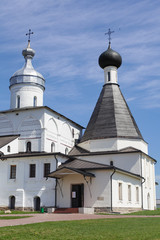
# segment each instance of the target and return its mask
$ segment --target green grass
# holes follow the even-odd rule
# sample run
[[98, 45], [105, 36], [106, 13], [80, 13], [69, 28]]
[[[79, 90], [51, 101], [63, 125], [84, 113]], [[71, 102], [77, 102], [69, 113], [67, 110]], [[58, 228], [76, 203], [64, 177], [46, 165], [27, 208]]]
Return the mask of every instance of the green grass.
[[101, 239], [108, 240], [160, 240], [160, 218], [127, 218], [123, 219], [108, 219], [86, 220], [74, 221], [52, 222], [39, 223], [35, 224], [0, 228], [0, 240], [35, 240], [44, 240], [42, 239], [51, 240], [103, 240]]
[[132, 213], [126, 214], [127, 215], [160, 215], [160, 207], [159, 209], [153, 210], [145, 210]]
[[[144, 216], [148, 215], [152, 216], [156, 215], [160, 215], [160, 207], [159, 209], [153, 210], [145, 210], [131, 213], [121, 214], [122, 215], [139, 215]], [[121, 215], [117, 213], [118, 214], [114, 213], [116, 214], [111, 213], [107, 213], [103, 212], [105, 213], [97, 213], [97, 215]]]
[[31, 216], [0, 216], [0, 220], [4, 220], [17, 219], [26, 218], [33, 217]]
[[[37, 211], [27, 211], [29, 212], [25, 211], [21, 211], [11, 210], [11, 214], [38, 214], [41, 212]], [[3, 214], [7, 215], [9, 214], [4, 212], [6, 211], [0, 211], [0, 215], [4, 215]]]

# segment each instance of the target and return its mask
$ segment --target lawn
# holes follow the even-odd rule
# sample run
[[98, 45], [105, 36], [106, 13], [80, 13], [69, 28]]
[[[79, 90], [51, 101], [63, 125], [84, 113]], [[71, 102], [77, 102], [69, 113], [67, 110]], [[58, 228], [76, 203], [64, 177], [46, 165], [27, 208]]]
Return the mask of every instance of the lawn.
[[[39, 211], [27, 211], [29, 212], [25, 211], [20, 211], [12, 210], [10, 214], [38, 214], [41, 212]], [[7, 215], [9, 214], [4, 212], [6, 211], [0, 211], [0, 215]]]
[[160, 208], [159, 208], [155, 210], [145, 210], [132, 213], [126, 214], [129, 215], [160, 215]]
[[0, 240], [35, 240], [44, 240], [42, 239], [50, 240], [99, 240], [103, 239], [108, 240], [160, 240], [160, 218], [135, 218], [131, 219], [127, 218], [125, 219], [108, 219], [86, 220], [74, 221], [52, 222], [39, 223], [35, 224], [18, 226], [6, 227], [0, 228]]
[[0, 220], [4, 220], [17, 219], [26, 218], [31, 217], [33, 216], [0, 216]]

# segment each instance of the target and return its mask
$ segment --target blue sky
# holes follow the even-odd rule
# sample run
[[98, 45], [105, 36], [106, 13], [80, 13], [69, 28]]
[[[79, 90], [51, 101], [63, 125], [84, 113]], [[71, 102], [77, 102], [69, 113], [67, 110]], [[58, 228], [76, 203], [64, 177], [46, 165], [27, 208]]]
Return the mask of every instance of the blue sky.
[[[21, 54], [22, 50], [27, 46], [27, 38], [25, 34], [30, 27], [35, 34], [31, 37], [31, 46], [36, 52], [33, 62], [35, 69], [41, 73], [46, 79], [46, 89], [44, 97], [44, 104], [63, 114], [82, 125], [86, 126], [102, 88], [104, 78], [103, 71], [98, 65], [98, 58], [101, 53], [107, 49], [108, 43], [107, 37], [104, 33], [110, 28], [116, 32], [112, 36], [112, 48], [121, 54], [123, 63], [118, 72], [119, 83], [122, 92], [129, 106], [145, 140], [149, 143], [149, 155], [157, 159], [156, 170], [156, 179], [160, 184], [160, 143], [159, 139], [160, 133], [159, 121], [160, 117], [160, 14], [160, 2], [153, 0], [143, 0], [135, 1], [125, 0], [121, 1], [117, 0], [83, 0], [79, 1], [75, 0], [22, 0], [5, 0], [0, 2], [0, 32], [1, 36], [0, 41], [0, 72], [1, 76], [0, 105], [0, 110], [4, 110], [9, 109], [10, 101], [9, 84], [9, 80], [13, 73], [23, 66], [24, 60]], [[160, 199], [160, 187], [158, 187], [158, 196]]]

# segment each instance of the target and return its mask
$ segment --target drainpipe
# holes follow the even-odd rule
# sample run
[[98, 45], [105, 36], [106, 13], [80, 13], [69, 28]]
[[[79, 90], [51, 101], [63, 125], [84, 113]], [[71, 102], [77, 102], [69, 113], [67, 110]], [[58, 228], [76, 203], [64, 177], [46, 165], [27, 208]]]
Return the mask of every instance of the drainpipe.
[[142, 211], [143, 209], [143, 188], [142, 184], [145, 182], [145, 178], [143, 178], [143, 183], [141, 180], [141, 187], [142, 191], [141, 189], [142, 194], [141, 199], [142, 197]]
[[[56, 180], [55, 185], [55, 208], [57, 208], [57, 187], [58, 181], [56, 177], [55, 182]], [[54, 158], [55, 156], [56, 164], [56, 170], [58, 166], [58, 160], [55, 154]]]
[[113, 211], [112, 200], [112, 178], [114, 174], [116, 171], [115, 167], [114, 170], [110, 177], [111, 187], [111, 213]]

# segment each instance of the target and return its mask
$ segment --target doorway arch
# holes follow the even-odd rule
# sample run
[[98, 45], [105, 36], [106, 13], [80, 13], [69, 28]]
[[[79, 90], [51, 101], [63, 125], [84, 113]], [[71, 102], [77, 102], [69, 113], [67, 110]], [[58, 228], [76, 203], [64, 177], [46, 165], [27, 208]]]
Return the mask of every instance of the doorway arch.
[[34, 210], [36, 211], [40, 211], [40, 197], [36, 196], [34, 199]]
[[14, 210], [15, 208], [15, 196], [10, 196], [9, 205], [10, 205], [10, 209]]

